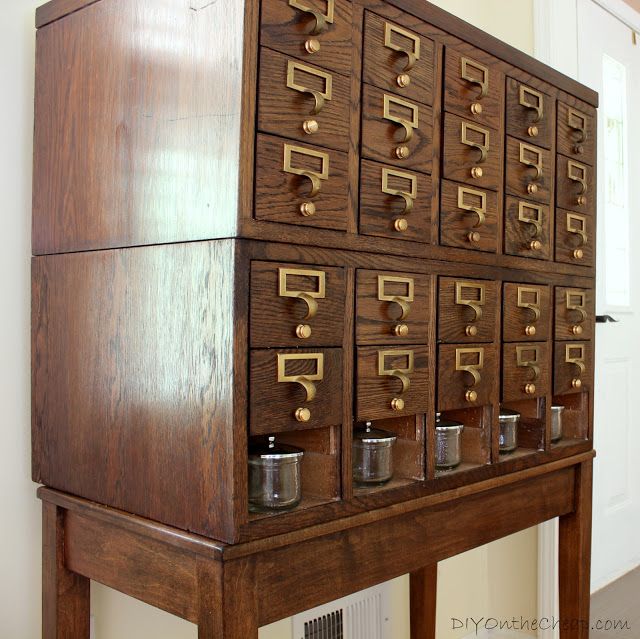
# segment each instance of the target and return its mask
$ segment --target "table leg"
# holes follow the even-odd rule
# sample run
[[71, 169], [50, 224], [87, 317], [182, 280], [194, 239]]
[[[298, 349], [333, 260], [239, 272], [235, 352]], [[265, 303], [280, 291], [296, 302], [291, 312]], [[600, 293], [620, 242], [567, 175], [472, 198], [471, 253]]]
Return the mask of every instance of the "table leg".
[[436, 633], [437, 574], [437, 564], [432, 564], [410, 574], [410, 611], [411, 639], [435, 639]]
[[592, 495], [592, 461], [581, 463], [576, 472], [576, 493], [575, 500], [576, 506], [575, 511], [560, 518], [559, 539], [559, 580], [560, 602], [560, 639], [589, 639], [591, 539]]
[[64, 510], [50, 503], [43, 502], [42, 555], [42, 639], [90, 639], [90, 580], [70, 571], [65, 567], [64, 548]]

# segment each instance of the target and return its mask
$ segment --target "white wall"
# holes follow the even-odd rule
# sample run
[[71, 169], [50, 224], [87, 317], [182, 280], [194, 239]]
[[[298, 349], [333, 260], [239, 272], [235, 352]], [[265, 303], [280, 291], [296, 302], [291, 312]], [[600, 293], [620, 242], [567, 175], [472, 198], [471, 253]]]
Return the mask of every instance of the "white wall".
[[[2, 509], [0, 540], [0, 627], [2, 636], [12, 639], [37, 639], [40, 635], [40, 510], [30, 478], [29, 373], [29, 279], [31, 164], [34, 44], [33, 10], [41, 2], [33, 0], [0, 0], [0, 84], [2, 91], [0, 106], [0, 187], [4, 245], [0, 253], [0, 299], [4, 300], [0, 323], [0, 398], [4, 413], [0, 433], [0, 505]], [[466, 633], [450, 631], [451, 618], [479, 615], [534, 617], [536, 612], [536, 531], [531, 530], [442, 563], [439, 567], [438, 639], [456, 639]], [[197, 632], [194, 626], [102, 587], [93, 585], [92, 608], [95, 617], [97, 639], [196, 639]], [[527, 52], [533, 51], [532, 0], [436, 0], [436, 3]], [[395, 610], [404, 614], [408, 607], [408, 584], [406, 578], [393, 581], [392, 592]], [[290, 621], [286, 620], [261, 630], [261, 639], [290, 639]], [[408, 621], [401, 613], [394, 639], [408, 639]]]

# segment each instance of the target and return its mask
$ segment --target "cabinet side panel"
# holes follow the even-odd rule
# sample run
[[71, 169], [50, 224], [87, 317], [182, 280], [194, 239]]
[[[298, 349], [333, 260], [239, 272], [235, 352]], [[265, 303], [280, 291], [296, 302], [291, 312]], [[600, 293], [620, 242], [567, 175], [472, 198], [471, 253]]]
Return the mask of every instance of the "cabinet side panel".
[[244, 3], [239, 0], [219, 0], [214, 3], [196, 0], [101, 0], [44, 27], [37, 32], [34, 163], [33, 248], [35, 254], [53, 253], [234, 236], [236, 230], [241, 108]]
[[172, 525], [230, 542], [234, 535], [234, 490], [233, 385], [233, 279], [234, 249], [229, 241], [39, 257], [34, 259], [33, 390], [33, 418], [35, 467], [45, 485]]

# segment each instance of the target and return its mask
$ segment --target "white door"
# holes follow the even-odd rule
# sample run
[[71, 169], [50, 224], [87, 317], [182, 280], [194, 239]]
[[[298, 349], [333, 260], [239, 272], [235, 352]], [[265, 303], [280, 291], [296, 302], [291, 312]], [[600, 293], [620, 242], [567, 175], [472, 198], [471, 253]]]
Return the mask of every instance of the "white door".
[[632, 30], [610, 11], [640, 26], [640, 15], [618, 0], [577, 0], [578, 66], [579, 80], [600, 92], [598, 132], [599, 163], [598, 174], [597, 313], [614, 316], [620, 323], [597, 324], [595, 419], [595, 445], [598, 455], [595, 463], [592, 577], [592, 590], [598, 589], [640, 564], [640, 408], [637, 401], [640, 396], [640, 34], [636, 40]]

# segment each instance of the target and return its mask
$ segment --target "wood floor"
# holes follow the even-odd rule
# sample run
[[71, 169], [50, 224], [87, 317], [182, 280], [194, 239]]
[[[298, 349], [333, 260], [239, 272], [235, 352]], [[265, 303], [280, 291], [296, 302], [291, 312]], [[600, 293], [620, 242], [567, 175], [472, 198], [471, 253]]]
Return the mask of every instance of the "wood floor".
[[[640, 567], [639, 567], [593, 595], [591, 599], [591, 624], [590, 639], [638, 639], [640, 635]], [[626, 622], [626, 626], [616, 629], [596, 630], [596, 622], [604, 622], [608, 620]]]

